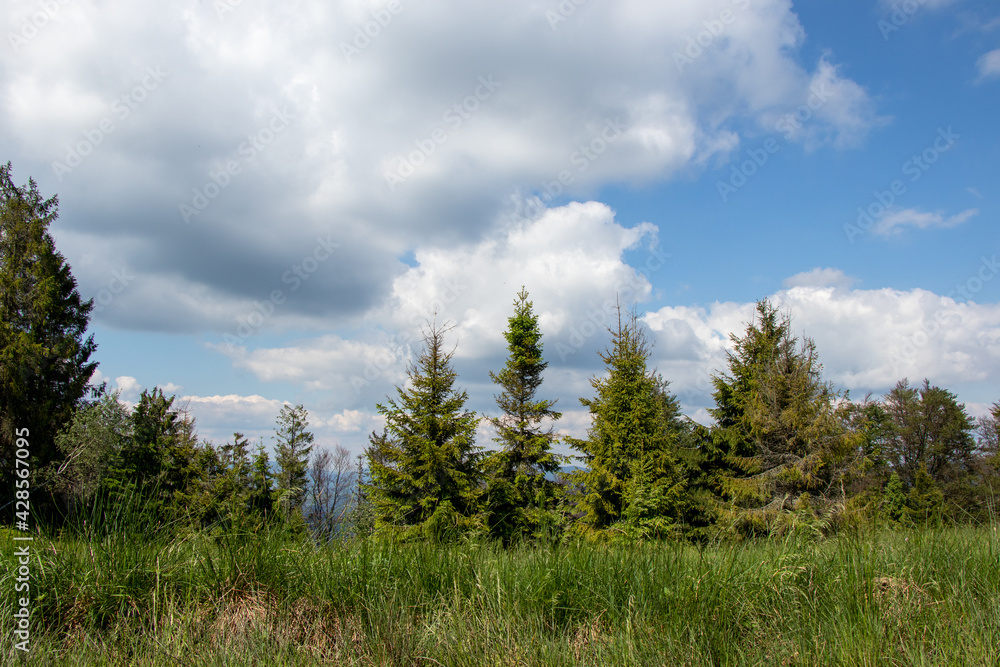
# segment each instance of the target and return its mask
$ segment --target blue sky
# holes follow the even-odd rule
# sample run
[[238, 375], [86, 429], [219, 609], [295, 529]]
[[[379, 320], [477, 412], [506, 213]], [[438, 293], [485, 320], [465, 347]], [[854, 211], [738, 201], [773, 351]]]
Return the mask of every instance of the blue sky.
[[220, 442], [237, 429], [268, 443], [282, 402], [305, 403], [320, 444], [360, 449], [380, 422], [374, 406], [399, 383], [428, 317], [451, 322], [456, 365], [473, 409], [488, 414], [494, 409], [488, 373], [504, 363], [503, 331], [516, 291], [525, 284], [541, 318], [550, 365], [542, 393], [560, 400], [562, 431], [582, 436], [589, 420], [576, 399], [589, 395], [588, 377], [601, 372], [602, 325], [617, 294], [637, 306], [655, 343], [651, 362], [666, 376], [691, 417], [706, 422], [711, 373], [723, 368], [729, 332], [742, 330], [757, 298], [770, 297], [792, 316], [796, 333], [814, 338], [828, 378], [854, 398], [885, 392], [901, 378], [928, 379], [957, 393], [975, 415], [1000, 398], [1000, 236], [997, 232], [1000, 143], [1000, 6], [976, 0], [790, 2], [783, 0], [547, 1], [457, 5], [430, 0], [256, 3], [210, 0], [167, 3], [15, 0], [0, 13], [5, 41], [0, 59], [0, 160], [13, 162], [15, 177], [60, 197], [60, 218], [51, 229], [87, 297], [97, 300], [92, 324], [102, 378], [133, 402], [141, 389], [162, 386], [195, 414], [202, 435]]

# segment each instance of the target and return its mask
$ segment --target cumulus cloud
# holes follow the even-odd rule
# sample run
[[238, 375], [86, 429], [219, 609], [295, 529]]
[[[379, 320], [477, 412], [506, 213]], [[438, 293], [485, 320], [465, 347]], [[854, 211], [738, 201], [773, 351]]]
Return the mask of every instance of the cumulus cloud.
[[892, 209], [886, 212], [876, 223], [873, 229], [875, 234], [885, 237], [900, 236], [908, 227], [922, 230], [929, 229], [945, 229], [957, 226], [965, 222], [979, 213], [979, 209], [969, 209], [960, 213], [947, 217], [941, 212], [927, 212], [911, 208], [909, 209]]
[[830, 287], [849, 288], [856, 283], [858, 279], [845, 275], [841, 269], [825, 268], [815, 268], [807, 272], [803, 272], [787, 278], [783, 282], [784, 287], [797, 287], [801, 286], [818, 287]]
[[[530, 207], [535, 216], [507, 220], [493, 233], [479, 242], [458, 247], [417, 250], [413, 266], [397, 277], [385, 302], [370, 311], [361, 327], [344, 336], [326, 335], [281, 347], [216, 346], [237, 364], [265, 382], [286, 381], [310, 391], [336, 391], [347, 405], [368, 408], [405, 380], [407, 364], [422, 347], [423, 334], [431, 323], [452, 327], [446, 336], [449, 346], [454, 346], [456, 362], [480, 377], [468, 383], [490, 396], [488, 370], [499, 368], [506, 350], [503, 335], [515, 296], [524, 285], [533, 300], [553, 363], [574, 368], [596, 369], [596, 350], [602, 345], [618, 299], [625, 305], [645, 300], [652, 290], [648, 277], [668, 266], [669, 254], [659, 247], [656, 227], [647, 221], [628, 228], [618, 223], [612, 210], [604, 204], [589, 201], [555, 208]], [[577, 386], [581, 378], [553, 376], [559, 387]], [[623, 256], [630, 250], [638, 253], [638, 267], [631, 266]]]
[[[781, 312], [791, 315], [794, 335], [815, 340], [826, 379], [858, 398], [868, 392], [882, 394], [905, 376], [915, 381], [926, 377], [941, 387], [986, 387], [983, 400], [992, 400], [988, 383], [1000, 373], [1000, 304], [979, 304], [921, 290], [850, 289], [850, 279], [837, 269], [818, 269], [789, 278], [786, 288], [769, 297]], [[243, 351], [245, 365], [262, 379], [287, 381], [305, 387], [312, 383], [340, 391], [337, 401], [316, 413], [317, 433], [359, 449], [366, 433], [381, 428], [382, 420], [370, 407], [405, 382], [406, 357], [398, 340], [390, 338], [366, 348], [353, 348], [336, 339], [317, 339], [289, 348]], [[653, 352], [650, 363], [669, 380], [689, 416], [702, 423], [709, 423], [713, 374], [724, 372], [732, 334], [742, 335], [754, 312], [754, 303], [718, 302], [709, 305], [665, 307], [647, 312], [641, 317], [651, 334]], [[546, 397], [557, 399], [565, 417], [556, 426], [561, 434], [582, 437], [589, 426], [589, 416], [576, 399], [593, 395], [588, 378], [606, 371], [595, 352], [607, 345], [605, 336], [594, 334], [576, 349], [577, 356], [560, 359], [559, 344], [569, 345], [580, 322], [557, 317], [562, 307], [557, 286], [531, 293], [542, 322], [549, 368], [543, 388]], [[496, 294], [486, 294], [478, 283], [470, 285], [467, 300], [451, 304], [460, 337], [450, 333], [448, 339], [467, 353], [456, 360], [460, 387], [470, 390], [470, 407], [486, 415], [496, 411], [488, 371], [500, 368], [506, 354], [500, 339], [485, 343], [469, 340], [489, 328], [497, 339], [509, 314]], [[192, 400], [191, 410], [220, 433], [219, 423], [246, 424], [257, 413], [262, 430], [272, 423], [281, 403], [253, 397], [246, 406], [240, 396]], [[470, 248], [468, 257], [478, 257], [483, 274], [488, 275], [497, 268], [475, 252], [486, 253], [485, 247]], [[353, 381], [363, 380], [351, 408], [340, 407]], [[422, 283], [429, 266], [412, 267]], [[420, 291], [408, 284], [399, 294], [420, 295]], [[468, 314], [471, 324], [463, 327], [461, 314]], [[586, 308], [576, 295], [575, 308]], [[435, 279], [447, 281], [447, 270]], [[201, 415], [207, 409], [212, 416], [204, 420]], [[487, 430], [481, 444], [489, 445]]]
[[[942, 386], [984, 382], [1000, 373], [1000, 304], [964, 303], [920, 289], [902, 291], [887, 289], [865, 290], [803, 285], [780, 291], [770, 298], [781, 311], [791, 314], [794, 333], [815, 340], [826, 378], [853, 392], [884, 392], [903, 377], [928, 378]], [[710, 403], [710, 375], [726, 369], [726, 352], [731, 348], [730, 333], [742, 334], [753, 312], [753, 304], [717, 303], [702, 308], [667, 307], [648, 313], [644, 319], [656, 336], [655, 359], [664, 376], [674, 379], [674, 387], [688, 403], [696, 406]]]
[[[395, 280], [408, 270], [398, 258], [426, 247], [462, 247], [493, 234], [497, 219], [512, 212], [511, 192], [521, 199], [586, 198], [604, 184], [658, 181], [734, 150], [747, 127], [772, 132], [776, 121], [822, 95], [808, 142], [850, 143], [876, 121], [867, 92], [841, 74], [828, 56], [810, 64], [798, 61], [804, 32], [787, 0], [586, 3], [553, 25], [546, 14], [559, 6], [527, 2], [450, 5], [437, 1], [406, 3], [382, 27], [374, 16], [385, 7], [362, 0], [323, 5], [307, 2], [236, 6], [220, 16], [216, 4], [80, 1], [59, 6], [59, 15], [13, 53], [0, 75], [0, 137], [16, 165], [36, 178], [45, 192], [59, 192], [63, 210], [56, 240], [78, 268], [83, 295], [114, 294], [96, 321], [123, 330], [230, 333], [241, 324], [259, 330], [356, 326], [395, 289]], [[18, 25], [34, 10], [23, 3], [7, 3], [0, 12], [8, 25]], [[306, 271], [319, 238], [339, 244], [331, 258]], [[256, 310], [278, 292], [281, 301], [257, 328], [247, 324]], [[728, 10], [734, 18], [702, 47], [706, 22], [716, 21]], [[690, 65], [679, 69], [674, 59], [694, 41], [699, 49]], [[123, 289], [111, 280], [124, 265], [134, 276]]]

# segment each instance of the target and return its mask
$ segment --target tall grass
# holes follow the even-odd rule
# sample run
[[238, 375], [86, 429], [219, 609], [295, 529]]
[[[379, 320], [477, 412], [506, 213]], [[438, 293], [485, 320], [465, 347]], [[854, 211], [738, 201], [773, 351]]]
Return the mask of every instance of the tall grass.
[[[1000, 537], [995, 526], [864, 532], [817, 541], [798, 537], [697, 547], [680, 543], [500, 547], [481, 543], [454, 545], [406, 544], [365, 540], [316, 546], [278, 526], [247, 533], [195, 534], [185, 538], [136, 536], [141, 507], [93, 518], [102, 524], [34, 542], [32, 665], [240, 665], [263, 664], [426, 665], [650, 665], [1000, 665]], [[0, 577], [2, 591], [14, 590], [10, 569]], [[11, 605], [4, 605], [0, 623], [12, 627]], [[11, 663], [16, 655], [7, 643], [2, 658]]]

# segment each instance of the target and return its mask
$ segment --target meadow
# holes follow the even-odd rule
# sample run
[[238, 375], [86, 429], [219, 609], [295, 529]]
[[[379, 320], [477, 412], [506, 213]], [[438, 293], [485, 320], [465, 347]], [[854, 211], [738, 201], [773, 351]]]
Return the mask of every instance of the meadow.
[[[507, 548], [491, 543], [403, 544], [371, 538], [318, 545], [281, 527], [157, 538], [128, 526], [93, 527], [52, 538], [37, 537], [32, 549], [32, 650], [26, 665], [415, 665], [1000, 665], [1000, 534], [995, 525], [861, 530], [829, 537], [794, 532], [783, 538], [717, 542], [700, 546], [679, 542], [526, 545]], [[12, 604], [4, 604], [0, 624], [13, 627]], [[7, 665], [21, 661], [7, 641], [2, 658]], [[0, 580], [5, 595], [14, 589], [12, 568]], [[2, 538], [4, 553], [13, 553], [10, 533]]]

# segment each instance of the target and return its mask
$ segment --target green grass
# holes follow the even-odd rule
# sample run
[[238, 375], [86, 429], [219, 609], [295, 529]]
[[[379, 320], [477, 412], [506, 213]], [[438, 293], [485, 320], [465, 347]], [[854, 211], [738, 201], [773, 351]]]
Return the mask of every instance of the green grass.
[[[433, 546], [364, 541], [315, 547], [278, 530], [178, 540], [139, 539], [115, 530], [35, 541], [32, 567], [34, 619], [31, 664], [74, 665], [579, 665], [1000, 665], [1000, 534], [995, 526], [864, 532], [817, 541], [793, 537], [756, 542], [715, 544], [701, 549], [684, 544], [532, 546], [507, 550], [488, 544]], [[12, 570], [0, 575], [0, 591], [13, 591]], [[10, 603], [0, 613], [2, 627], [12, 627]], [[16, 657], [9, 640], [0, 657], [12, 665]], [[0, 537], [6, 555], [14, 549], [8, 537]]]

